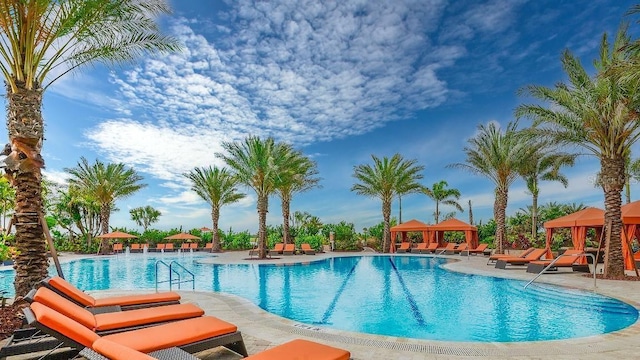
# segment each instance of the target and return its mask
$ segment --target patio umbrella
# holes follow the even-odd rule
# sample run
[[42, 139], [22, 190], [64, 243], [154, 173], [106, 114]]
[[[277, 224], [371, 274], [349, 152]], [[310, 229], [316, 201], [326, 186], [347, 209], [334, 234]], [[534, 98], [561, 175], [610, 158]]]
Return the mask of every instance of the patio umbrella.
[[138, 238], [137, 236], [130, 234], [118, 231], [114, 232], [113, 232], [96, 236], [96, 238], [99, 238], [104, 239], [102, 238], [111, 239], [127, 239]]
[[173, 235], [163, 238], [166, 240], [185, 240], [189, 241], [194, 240], [200, 240], [200, 237], [195, 236], [187, 233], [179, 233], [174, 235]]
[[201, 230], [199, 231], [204, 232], [210, 232], [213, 230], [207, 227], [203, 227], [199, 229]]

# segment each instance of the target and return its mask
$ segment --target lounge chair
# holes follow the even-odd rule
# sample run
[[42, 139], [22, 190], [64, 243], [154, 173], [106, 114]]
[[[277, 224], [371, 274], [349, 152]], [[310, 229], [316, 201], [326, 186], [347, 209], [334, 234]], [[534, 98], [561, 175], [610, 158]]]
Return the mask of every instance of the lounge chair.
[[430, 243], [425, 250], [421, 250], [421, 253], [424, 254], [434, 253], [437, 251], [439, 244], [437, 243]]
[[194, 353], [220, 346], [224, 346], [243, 356], [248, 356], [241, 334], [235, 325], [211, 316], [203, 316], [185, 320], [181, 320], [144, 328], [101, 336], [95, 332], [90, 330], [74, 320], [40, 303], [36, 302], [23, 309], [27, 323], [58, 339], [61, 346], [71, 347], [79, 351], [86, 347], [91, 347], [95, 341], [102, 338], [144, 353], [151, 352], [172, 347], [177, 347], [189, 353]]
[[112, 245], [113, 251], [114, 253], [123, 252], [123, 244], [121, 243], [115, 243]]
[[213, 248], [213, 243], [207, 243], [206, 242], [205, 247], [204, 249], [211, 252]]
[[466, 243], [461, 243], [453, 250], [452, 251], [450, 250], [446, 252], [444, 253], [448, 255], [451, 254], [458, 254], [468, 249], [468, 244]]
[[137, 243], [133, 243], [135, 244], [131, 244], [130, 251], [131, 252], [142, 252], [142, 249], [141, 244]]
[[[487, 265], [494, 263], [498, 260], [502, 258], [505, 258], [514, 257], [513, 255], [505, 254], [494, 254], [489, 257], [489, 258], [487, 262]], [[518, 257], [522, 257], [523, 258], [529, 254], [531, 252], [535, 250], [535, 248], [531, 247], [522, 252]]]
[[448, 243], [445, 248], [439, 249], [438, 255], [442, 255], [440, 254], [451, 252], [452, 255], [453, 251], [454, 249], [455, 251], [457, 244], [458, 243]]
[[180, 249], [183, 250], [189, 250], [190, 247], [190, 243], [184, 242], [186, 243], [182, 243]]
[[176, 304], [157, 307], [137, 309], [123, 312], [119, 311], [95, 314], [45, 287], [41, 287], [38, 289], [34, 289], [29, 292], [25, 299], [31, 303], [40, 303], [76, 321], [91, 330], [101, 334], [105, 334], [119, 332], [129, 330], [133, 328], [143, 327], [165, 322], [199, 317], [204, 315], [204, 310], [193, 304]]
[[460, 255], [471, 255], [484, 254], [485, 250], [487, 250], [488, 244], [486, 243], [481, 243], [483, 244], [479, 244], [475, 249], [467, 249], [463, 251], [461, 251]]
[[315, 255], [316, 253], [314, 249], [309, 246], [311, 245], [307, 243], [303, 243], [302, 245], [301, 243], [301, 251], [303, 251], [305, 255]]
[[156, 252], [160, 252], [164, 250], [165, 248], [165, 244], [163, 243], [160, 243], [156, 244], [155, 252], [156, 250]]
[[164, 248], [165, 252], [171, 251], [172, 253], [174, 250], [174, 244], [172, 243], [165, 243], [164, 246], [165, 244]]
[[400, 246], [396, 250], [397, 253], [405, 253], [410, 250], [411, 243], [409, 242], [402, 242]]
[[139, 308], [176, 304], [180, 303], [180, 295], [174, 292], [166, 292], [147, 294], [120, 296], [96, 299], [85, 293], [60, 277], [55, 276], [46, 278], [41, 282], [43, 285], [72, 301], [84, 307], [90, 308], [111, 307], [117, 306], [122, 310], [133, 310]]
[[547, 249], [535, 249], [528, 254], [524, 257], [513, 257], [501, 258], [496, 261], [495, 268], [505, 269], [507, 265], [525, 265], [532, 261], [540, 260], [547, 252]]
[[198, 243], [194, 242], [189, 244], [189, 249], [194, 251], [198, 251], [199, 249]]
[[295, 253], [295, 244], [290, 243], [285, 245], [284, 244], [283, 255], [294, 255]]
[[284, 244], [282, 243], [276, 243], [274, 247], [274, 248], [269, 250], [268, 253], [269, 256], [273, 255], [282, 254], [284, 249]]
[[[566, 250], [563, 255], [557, 260], [551, 268], [546, 271], [557, 271], [559, 267], [573, 267], [573, 265], [579, 265], [580, 261], [583, 257], [584, 251], [580, 250]], [[532, 273], [539, 273], [543, 270], [550, 265], [553, 260], [536, 260], [528, 263], [527, 268], [527, 272]]]
[[[348, 351], [306, 340], [297, 339], [277, 346], [246, 358], [250, 360], [295, 360], [299, 359], [322, 360], [347, 360], [351, 357]], [[102, 338], [95, 341], [90, 348], [83, 349], [80, 354], [89, 359], [129, 359], [136, 360], [159, 359], [198, 359], [177, 348], [172, 348], [160, 350], [147, 354], [142, 353], [115, 342]], [[100, 354], [106, 357], [95, 357], [95, 354]]]
[[422, 251], [426, 251], [429, 244], [428, 243], [420, 242], [422, 243], [418, 243], [416, 247], [410, 249], [410, 252], [413, 253], [421, 253]]

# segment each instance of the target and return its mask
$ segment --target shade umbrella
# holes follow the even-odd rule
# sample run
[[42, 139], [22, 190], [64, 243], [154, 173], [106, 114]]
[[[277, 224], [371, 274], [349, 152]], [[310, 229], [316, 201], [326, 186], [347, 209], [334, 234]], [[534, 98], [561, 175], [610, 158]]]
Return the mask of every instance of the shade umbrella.
[[199, 229], [201, 230], [199, 231], [204, 232], [210, 232], [213, 230], [207, 227], [203, 227]]
[[96, 236], [96, 238], [117, 239], [127, 239], [138, 238], [137, 236], [123, 232], [119, 231], [115, 231], [117, 232], [113, 232], [100, 235]]
[[173, 235], [163, 238], [166, 240], [200, 240], [201, 238], [188, 233], [179, 233], [174, 235]]

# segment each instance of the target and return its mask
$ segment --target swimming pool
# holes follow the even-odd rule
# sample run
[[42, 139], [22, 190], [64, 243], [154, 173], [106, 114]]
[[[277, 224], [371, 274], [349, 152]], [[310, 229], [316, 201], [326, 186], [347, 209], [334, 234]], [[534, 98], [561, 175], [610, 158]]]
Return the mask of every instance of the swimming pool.
[[[88, 290], [113, 289], [153, 289], [155, 285], [155, 261], [161, 259], [168, 262], [174, 259], [196, 274], [195, 290], [225, 292], [244, 297], [269, 312], [303, 323], [359, 332], [402, 337], [451, 341], [506, 342], [566, 339], [600, 334], [618, 330], [633, 324], [639, 316], [634, 307], [617, 300], [584, 291], [539, 284], [523, 290], [524, 283], [520, 281], [450, 272], [441, 267], [448, 259], [417, 256], [365, 256], [341, 257], [294, 265], [257, 264], [241, 265], [220, 265], [200, 264], [201, 255], [134, 254], [129, 256], [77, 260], [62, 265], [65, 277], [80, 288]], [[0, 284], [5, 289], [13, 286], [6, 271]]]

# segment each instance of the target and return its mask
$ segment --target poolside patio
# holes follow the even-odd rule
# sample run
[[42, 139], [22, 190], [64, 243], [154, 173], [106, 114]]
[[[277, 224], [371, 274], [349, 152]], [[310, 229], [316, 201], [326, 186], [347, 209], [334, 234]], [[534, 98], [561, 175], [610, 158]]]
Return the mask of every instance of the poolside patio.
[[[270, 314], [244, 299], [236, 296], [216, 293], [181, 291], [184, 301], [197, 303], [208, 314], [236, 324], [243, 334], [248, 352], [252, 354], [295, 338], [305, 338], [348, 350], [352, 353], [353, 359], [365, 360], [390, 359], [476, 359], [480, 358], [503, 359], [618, 359], [640, 352], [640, 324], [636, 323], [624, 330], [604, 335], [568, 340], [518, 343], [472, 343], [432, 341], [373, 335], [343, 331], [299, 323]], [[484, 256], [465, 256], [451, 255], [446, 257], [457, 261], [446, 265], [450, 270], [483, 275], [529, 280], [533, 278], [533, 274], [527, 273], [524, 268], [518, 267], [507, 270], [500, 270], [486, 264]], [[206, 258], [201, 262], [226, 264], [237, 263], [282, 263], [307, 262], [333, 256], [366, 255], [377, 256], [372, 253], [326, 253], [313, 256], [297, 255], [264, 260], [247, 260], [247, 251], [219, 253], [216, 257]], [[640, 282], [607, 281], [597, 280], [597, 291], [602, 294], [618, 298], [640, 309]], [[538, 281], [588, 290], [593, 289], [593, 279], [567, 270], [561, 270], [555, 273], [543, 275]], [[198, 354], [206, 359], [234, 360], [242, 358], [222, 348]], [[96, 297], [130, 293], [119, 291], [92, 292]], [[67, 261], [76, 256], [62, 256]], [[414, 254], [396, 256], [420, 256]]]

